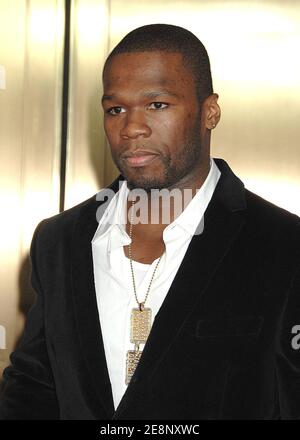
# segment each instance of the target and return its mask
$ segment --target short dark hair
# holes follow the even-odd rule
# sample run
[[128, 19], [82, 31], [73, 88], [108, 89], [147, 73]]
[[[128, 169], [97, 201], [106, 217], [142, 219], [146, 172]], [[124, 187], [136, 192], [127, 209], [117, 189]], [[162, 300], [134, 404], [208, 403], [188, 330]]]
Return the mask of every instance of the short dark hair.
[[108, 56], [104, 68], [114, 56], [123, 53], [138, 52], [161, 51], [181, 53], [184, 65], [191, 71], [195, 79], [196, 91], [198, 99], [201, 103], [205, 98], [213, 93], [213, 88], [209, 58], [206, 49], [199, 39], [191, 32], [181, 27], [167, 24], [150, 24], [135, 29], [126, 35], [117, 45]]

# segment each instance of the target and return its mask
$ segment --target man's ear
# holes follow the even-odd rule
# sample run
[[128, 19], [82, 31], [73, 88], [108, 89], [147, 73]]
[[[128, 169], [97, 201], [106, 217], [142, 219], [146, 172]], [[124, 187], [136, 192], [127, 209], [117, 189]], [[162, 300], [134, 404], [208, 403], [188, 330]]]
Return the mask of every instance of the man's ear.
[[204, 119], [205, 125], [207, 129], [211, 130], [216, 127], [220, 119], [221, 115], [221, 111], [217, 101], [219, 97], [218, 94], [214, 93], [212, 95], [208, 96], [205, 100], [203, 104], [203, 111], [202, 116]]

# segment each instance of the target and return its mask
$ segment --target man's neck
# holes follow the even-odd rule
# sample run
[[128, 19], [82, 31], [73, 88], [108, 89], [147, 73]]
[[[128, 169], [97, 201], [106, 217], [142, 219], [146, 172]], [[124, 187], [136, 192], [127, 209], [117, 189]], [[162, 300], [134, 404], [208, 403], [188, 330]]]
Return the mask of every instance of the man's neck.
[[149, 192], [141, 191], [141, 197], [136, 197], [136, 191], [134, 197], [129, 193], [127, 204], [127, 218], [130, 218], [130, 210], [133, 206], [132, 201], [135, 200], [135, 213], [139, 213], [135, 217], [135, 223], [140, 217], [141, 223], [148, 225], [150, 230], [163, 230], [166, 226], [174, 221], [183, 211], [202, 186], [208, 176], [210, 169], [210, 161], [207, 161], [207, 165], [201, 169], [201, 173], [196, 176], [190, 176], [182, 180], [175, 185], [161, 190], [154, 189]]

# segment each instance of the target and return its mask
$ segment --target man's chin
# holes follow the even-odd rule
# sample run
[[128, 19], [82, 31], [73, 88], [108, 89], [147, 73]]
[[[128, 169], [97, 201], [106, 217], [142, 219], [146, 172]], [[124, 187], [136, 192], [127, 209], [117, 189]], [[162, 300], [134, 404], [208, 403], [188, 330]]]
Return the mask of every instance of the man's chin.
[[147, 192], [149, 192], [154, 189], [160, 190], [166, 187], [166, 183], [158, 180], [149, 178], [147, 180], [146, 178], [140, 179], [132, 179], [128, 178], [128, 179], [124, 176], [127, 181], [127, 187], [131, 190], [137, 189], [141, 189]]

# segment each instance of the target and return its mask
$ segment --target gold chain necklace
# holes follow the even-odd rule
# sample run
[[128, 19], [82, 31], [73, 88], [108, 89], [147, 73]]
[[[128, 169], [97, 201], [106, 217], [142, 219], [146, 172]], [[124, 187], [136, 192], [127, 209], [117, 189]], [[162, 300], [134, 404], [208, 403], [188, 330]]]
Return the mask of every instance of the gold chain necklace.
[[133, 232], [133, 213], [134, 201], [132, 201], [131, 208], [130, 229], [129, 234], [131, 241], [129, 245], [129, 255], [131, 272], [134, 292], [138, 307], [132, 309], [131, 314], [130, 340], [134, 345], [134, 350], [127, 351], [126, 364], [126, 372], [125, 383], [128, 385], [133, 375], [139, 361], [142, 353], [139, 349], [139, 344], [141, 343], [145, 344], [150, 332], [151, 326], [151, 318], [152, 314], [150, 308], [145, 308], [145, 303], [148, 297], [154, 277], [162, 256], [160, 256], [155, 266], [147, 291], [145, 298], [143, 302], [139, 302], [137, 297], [136, 288], [132, 259], [132, 250], [131, 248]]

